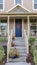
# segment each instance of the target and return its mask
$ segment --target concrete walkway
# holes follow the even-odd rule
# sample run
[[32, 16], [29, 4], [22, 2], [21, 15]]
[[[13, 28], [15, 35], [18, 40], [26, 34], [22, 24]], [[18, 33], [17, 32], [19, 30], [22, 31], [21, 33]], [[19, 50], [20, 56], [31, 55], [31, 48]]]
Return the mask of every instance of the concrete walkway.
[[30, 63], [20, 62], [16, 62], [14, 63], [10, 62], [5, 64], [6, 65], [32, 65]]

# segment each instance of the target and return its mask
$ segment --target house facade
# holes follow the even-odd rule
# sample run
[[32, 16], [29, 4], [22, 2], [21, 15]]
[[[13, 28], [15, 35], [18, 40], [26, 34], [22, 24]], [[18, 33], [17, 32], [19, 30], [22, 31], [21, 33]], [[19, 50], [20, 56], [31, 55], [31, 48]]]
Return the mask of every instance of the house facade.
[[[21, 38], [27, 37], [25, 38], [27, 42], [27, 44], [26, 42], [27, 50], [27, 54], [28, 52], [28, 47], [29, 43], [28, 45], [28, 39], [30, 36], [34, 36], [36, 39], [35, 45], [36, 44], [37, 46], [37, 0], [0, 0], [0, 37], [3, 37], [1, 36], [6, 37], [7, 37], [8, 41], [7, 45], [8, 49], [8, 53], [10, 48], [10, 43], [13, 36], [16, 37], [23, 37]], [[8, 61], [8, 57], [7, 55], [7, 59]]]

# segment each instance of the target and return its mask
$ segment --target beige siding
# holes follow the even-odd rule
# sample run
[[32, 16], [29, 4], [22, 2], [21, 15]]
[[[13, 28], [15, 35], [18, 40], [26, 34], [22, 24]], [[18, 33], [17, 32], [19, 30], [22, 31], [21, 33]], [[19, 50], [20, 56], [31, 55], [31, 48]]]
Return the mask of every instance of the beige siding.
[[29, 10], [31, 11], [32, 9], [32, 0], [23, 0], [23, 6]]
[[27, 20], [24, 20], [24, 29], [28, 30], [28, 25]]
[[[5, 0], [5, 11], [9, 10], [11, 7], [14, 7], [14, 0]], [[32, 10], [32, 0], [23, 0], [23, 7], [28, 8], [26, 9]]]
[[9, 10], [10, 8], [14, 6], [14, 0], [5, 0], [5, 11]]
[[11, 34], [11, 30], [14, 30], [14, 20], [12, 18], [9, 22], [9, 30]]
[[[37, 12], [37, 10], [33, 10], [33, 0], [23, 0], [23, 5], [22, 6], [27, 9], [31, 11], [32, 12]], [[4, 11], [0, 11], [0, 13], [4, 12], [3, 13], [7, 11], [13, 7], [14, 7], [14, 0], [5, 0], [4, 5]]]

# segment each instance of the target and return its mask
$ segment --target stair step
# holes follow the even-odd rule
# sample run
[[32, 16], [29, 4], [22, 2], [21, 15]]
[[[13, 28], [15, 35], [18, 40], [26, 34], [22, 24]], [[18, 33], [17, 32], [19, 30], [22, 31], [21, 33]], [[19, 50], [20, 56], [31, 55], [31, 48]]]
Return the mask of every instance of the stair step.
[[18, 47], [14, 46], [16, 47], [9, 47], [12, 48], [16, 48], [18, 51], [18, 49], [21, 50], [26, 50], [26, 47]]
[[18, 50], [18, 52], [22, 54], [22, 53], [27, 54], [27, 51], [25, 50], [20, 51], [22, 50]]
[[26, 57], [21, 57], [19, 58], [13, 59], [9, 58], [9, 61], [16, 62], [23, 62], [21, 61], [26, 62]]
[[19, 53], [20, 56], [24, 56], [24, 57], [28, 55], [25, 53], [21, 53], [23, 54]]
[[14, 41], [13, 39], [13, 43], [16, 45], [13, 47], [9, 47], [14, 49], [15, 47], [19, 53], [19, 58], [13, 59], [9, 58], [9, 61], [12, 62], [26, 62], [27, 53], [26, 44], [24, 39], [20, 37], [16, 37]]
[[25, 44], [25, 41], [20, 41], [16, 40], [12, 42], [17, 44], [19, 43], [20, 44]]
[[25, 45], [15, 45], [15, 47], [25, 47]]

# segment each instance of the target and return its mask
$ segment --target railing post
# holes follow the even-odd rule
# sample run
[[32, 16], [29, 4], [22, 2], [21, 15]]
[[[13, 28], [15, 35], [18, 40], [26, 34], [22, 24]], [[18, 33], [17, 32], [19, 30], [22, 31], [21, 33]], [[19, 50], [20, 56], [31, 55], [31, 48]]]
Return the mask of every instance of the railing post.
[[26, 33], [26, 30], [24, 30], [24, 34], [25, 38], [24, 36], [25, 39], [27, 51], [27, 55], [29, 52], [28, 41], [28, 37]]
[[29, 16], [27, 17], [28, 25], [28, 37], [29, 39], [30, 31], [30, 27]]
[[7, 20], [8, 26], [7, 30], [8, 34], [8, 38], [7, 49], [7, 61], [8, 63], [9, 54], [8, 56], [9, 52], [9, 45], [8, 47], [9, 43], [9, 15]]
[[[28, 38], [29, 40], [30, 30], [30, 25], [29, 16], [27, 17], [28, 25]], [[29, 42], [27, 42], [27, 53], [29, 53]]]

